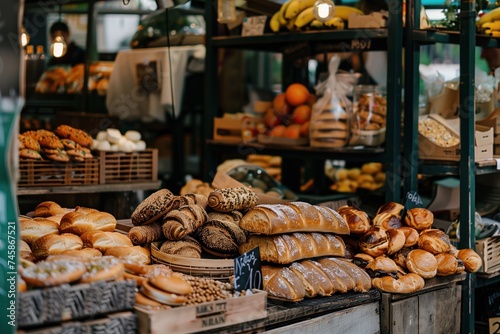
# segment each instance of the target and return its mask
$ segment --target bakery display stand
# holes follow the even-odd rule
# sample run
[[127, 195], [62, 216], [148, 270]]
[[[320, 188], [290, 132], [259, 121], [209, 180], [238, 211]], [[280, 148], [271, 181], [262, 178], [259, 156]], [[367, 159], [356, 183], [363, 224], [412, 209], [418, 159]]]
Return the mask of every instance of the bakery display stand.
[[[325, 178], [323, 170], [325, 161], [329, 159], [343, 160], [355, 162], [384, 162], [387, 177], [384, 190], [386, 201], [399, 201], [401, 197], [401, 178], [400, 174], [401, 160], [401, 87], [402, 79], [402, 27], [401, 6], [399, 2], [390, 0], [389, 5], [390, 18], [387, 29], [348, 29], [336, 31], [305, 31], [294, 33], [267, 33], [257, 36], [218, 36], [219, 27], [216, 20], [215, 6], [211, 3], [206, 3], [205, 9], [206, 31], [206, 67], [204, 129], [204, 137], [207, 144], [203, 149], [204, 175], [213, 176], [222, 156], [229, 153], [240, 158], [249, 154], [274, 154], [283, 157], [282, 181], [295, 192], [300, 186], [300, 165], [306, 161], [312, 161], [314, 165], [315, 190], [318, 195], [323, 192]], [[279, 53], [283, 55], [282, 83], [284, 87], [297, 80], [294, 76], [292, 63], [296, 58], [331, 52], [365, 51], [376, 50], [388, 50], [387, 75], [387, 127], [385, 147], [380, 147], [355, 149], [347, 147], [331, 149], [320, 149], [308, 147], [227, 142], [213, 139], [214, 118], [219, 116], [220, 110], [218, 96], [219, 69], [218, 62], [219, 51], [224, 49], [252, 50]]]

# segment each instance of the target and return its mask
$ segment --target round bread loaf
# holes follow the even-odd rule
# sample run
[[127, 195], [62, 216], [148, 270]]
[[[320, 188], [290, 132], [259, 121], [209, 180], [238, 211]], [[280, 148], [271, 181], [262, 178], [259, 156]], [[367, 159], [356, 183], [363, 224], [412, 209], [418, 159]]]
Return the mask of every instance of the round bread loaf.
[[376, 213], [377, 214], [384, 213], [388, 213], [396, 215], [400, 217], [404, 207], [402, 204], [395, 202], [389, 202], [379, 207]]
[[365, 270], [371, 278], [389, 275], [396, 275], [398, 271], [398, 267], [396, 263], [390, 258], [384, 255], [377, 257], [372, 261], [366, 265]]
[[122, 260], [123, 261], [131, 263], [148, 264], [151, 262], [150, 253], [149, 249], [145, 247], [137, 246], [116, 246], [110, 248], [106, 250], [105, 255], [109, 256], [113, 256]]
[[93, 248], [98, 249], [103, 254], [109, 249], [118, 246], [133, 246], [132, 242], [126, 235], [116, 232], [110, 232], [95, 230], [91, 230], [81, 235], [84, 247]]
[[436, 276], [437, 272], [437, 267], [438, 265], [435, 256], [431, 253], [421, 249], [414, 249], [408, 253], [406, 261], [406, 268], [411, 272], [419, 275], [426, 279], [432, 278]]
[[365, 253], [358, 253], [354, 255], [352, 261], [354, 262], [353, 263], [362, 268], [364, 268], [370, 263], [375, 259], [371, 256]]
[[62, 233], [72, 233], [80, 236], [84, 233], [93, 230], [97, 230], [114, 232], [116, 227], [117, 222], [115, 217], [109, 213], [97, 211], [87, 213], [82, 213], [81, 208], [64, 215], [61, 219], [59, 229]]
[[166, 189], [161, 189], [148, 196], [145, 200], [140, 203], [134, 211], [131, 216], [131, 220], [133, 224], [137, 226], [151, 223], [159, 219], [168, 212], [172, 209], [172, 202], [175, 197], [170, 190]]
[[60, 205], [55, 202], [51, 201], [45, 201], [40, 203], [36, 206], [36, 207], [34, 211], [34, 217], [46, 217], [63, 214], [67, 213], [74, 210], [62, 208]]
[[456, 274], [458, 269], [458, 262], [457, 258], [453, 255], [449, 253], [441, 253], [436, 255], [435, 255], [437, 262], [438, 265], [437, 270], [437, 276], [447, 276]]
[[389, 243], [388, 237], [384, 229], [378, 227], [374, 227], [362, 236], [359, 241], [359, 245], [361, 250], [365, 253], [375, 257], [385, 254], [387, 252]]
[[457, 256], [463, 263], [465, 267], [466, 271], [473, 273], [477, 272], [481, 267], [482, 265], [482, 260], [480, 256], [472, 249], [468, 248], [464, 249], [460, 249], [458, 252]]
[[60, 235], [56, 234], [52, 234], [46, 235], [38, 239], [33, 242], [32, 247], [33, 254], [36, 259], [40, 260], [44, 259], [50, 255], [59, 254], [67, 250], [78, 250], [83, 248], [83, 244], [82, 239], [78, 236], [73, 234], [65, 233]]
[[160, 251], [166, 253], [166, 254], [177, 255], [192, 258], [201, 258], [201, 246], [199, 242], [195, 239], [189, 236], [187, 236], [180, 240], [168, 240], [164, 241], [160, 247]]
[[104, 256], [102, 257], [93, 259], [87, 263], [87, 272], [80, 278], [80, 283], [88, 283], [98, 281], [109, 281], [118, 279], [123, 276], [124, 271], [124, 267], [123, 262], [119, 259], [115, 257], [111, 256]]
[[372, 222], [374, 227], [375, 226], [376, 226], [386, 230], [398, 228], [402, 226], [401, 219], [399, 215], [388, 212], [383, 212], [378, 214], [374, 217]]
[[381, 290], [385, 292], [392, 293], [406, 294], [413, 293], [420, 290], [424, 287], [425, 283], [424, 279], [420, 275], [412, 273], [407, 274], [396, 278], [389, 276], [385, 276], [372, 279], [372, 285], [376, 288]]
[[343, 206], [339, 208], [338, 207], [337, 211], [346, 221], [349, 226], [350, 232], [352, 234], [364, 234], [370, 230], [371, 226], [369, 217], [367, 213], [363, 211], [357, 209], [351, 206]]
[[413, 248], [407, 248], [405, 247], [393, 255], [393, 259], [396, 263], [398, 265], [402, 267], [402, 268], [406, 268], [406, 260], [409, 253], [412, 249]]
[[405, 234], [398, 228], [392, 228], [394, 229], [390, 229], [386, 230], [386, 233], [389, 239], [388, 249], [387, 251], [387, 255], [393, 255], [404, 247], [406, 238], [405, 239]]
[[415, 229], [407, 226], [403, 226], [397, 229], [401, 230], [404, 233], [405, 237], [405, 242], [404, 247], [412, 247], [416, 245], [418, 243], [419, 235], [418, 231]]
[[420, 233], [418, 241], [418, 247], [429, 252], [433, 254], [437, 254], [451, 251], [450, 250], [450, 241], [449, 237], [446, 233], [441, 230], [437, 229], [426, 229]]
[[34, 265], [24, 269], [21, 273], [21, 277], [25, 280], [27, 284], [37, 287], [44, 287], [53, 286], [76, 281], [81, 278], [87, 269], [83, 262], [75, 261], [60, 260], [58, 261], [41, 261]]
[[425, 208], [413, 208], [408, 210], [405, 217], [405, 221], [406, 225], [414, 228], [418, 231], [422, 231], [431, 227], [434, 221], [434, 217], [432, 212]]

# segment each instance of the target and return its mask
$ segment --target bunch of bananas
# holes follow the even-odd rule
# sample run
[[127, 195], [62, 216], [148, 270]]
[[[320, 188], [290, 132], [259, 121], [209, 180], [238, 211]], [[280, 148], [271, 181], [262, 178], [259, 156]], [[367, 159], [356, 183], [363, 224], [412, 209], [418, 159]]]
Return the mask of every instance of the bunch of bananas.
[[363, 14], [359, 9], [349, 6], [342, 6], [340, 5], [335, 7], [335, 16], [331, 19], [329, 21], [323, 22], [316, 19], [313, 12], [314, 5], [317, 0], [287, 0], [281, 7], [272, 17], [269, 24], [272, 31], [277, 32], [281, 30], [286, 30], [291, 31], [311, 29], [344, 29], [350, 13], [353, 12]]
[[478, 32], [484, 34], [490, 35], [496, 37], [500, 37], [500, 7], [498, 7], [485, 14], [480, 17], [476, 24]]

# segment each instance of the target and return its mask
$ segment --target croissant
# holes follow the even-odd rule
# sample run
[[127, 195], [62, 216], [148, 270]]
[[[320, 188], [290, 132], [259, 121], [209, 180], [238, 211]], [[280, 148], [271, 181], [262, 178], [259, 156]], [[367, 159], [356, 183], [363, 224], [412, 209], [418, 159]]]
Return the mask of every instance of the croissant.
[[164, 237], [161, 224], [158, 222], [154, 222], [148, 225], [136, 226], [132, 227], [128, 232], [128, 236], [134, 245], [145, 245], [163, 239]]
[[164, 216], [162, 228], [165, 237], [170, 240], [179, 240], [193, 232], [199, 227], [206, 223], [207, 219], [207, 213], [202, 207], [196, 204], [180, 206], [177, 210], [172, 210]]
[[197, 204], [203, 208], [206, 209], [208, 204], [208, 198], [201, 194], [189, 193], [182, 196], [184, 197], [191, 200], [193, 203], [193, 204]]
[[191, 258], [201, 258], [201, 247], [198, 241], [190, 236], [186, 236], [186, 237], [180, 240], [172, 241], [174, 240], [168, 240], [164, 241], [160, 247], [160, 251], [168, 254], [177, 255], [183, 256]]
[[244, 187], [238, 187], [236, 188], [228, 188], [216, 189], [211, 192], [208, 197], [208, 204], [213, 210], [223, 212], [229, 212], [235, 210], [244, 210], [253, 207], [257, 204], [258, 200], [257, 194], [248, 188]]

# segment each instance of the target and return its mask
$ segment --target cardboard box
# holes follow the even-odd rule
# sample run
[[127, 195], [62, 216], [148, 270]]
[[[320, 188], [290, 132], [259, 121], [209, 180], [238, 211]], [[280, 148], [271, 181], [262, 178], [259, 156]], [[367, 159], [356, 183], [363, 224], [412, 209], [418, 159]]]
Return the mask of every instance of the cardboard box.
[[238, 143], [242, 141], [242, 121], [238, 118], [223, 117], [221, 118], [214, 118], [214, 126], [213, 139], [216, 140], [226, 141], [233, 142], [238, 142]]
[[374, 12], [367, 15], [363, 15], [353, 12], [349, 14], [348, 21], [348, 29], [373, 29], [386, 28], [387, 26], [388, 13], [384, 11], [385, 12]]
[[225, 327], [236, 324], [264, 318], [267, 317], [267, 292], [260, 290], [254, 290], [253, 294], [244, 296], [215, 301], [192, 305], [176, 307], [166, 310], [153, 310], [138, 306], [135, 307], [136, 313], [138, 317], [138, 325], [139, 333], [149, 334], [164, 333], [174, 334], [177, 333], [195, 333]]
[[[459, 161], [460, 157], [460, 144], [447, 147], [440, 146], [435, 143], [423, 135], [419, 131], [419, 158], [423, 159], [451, 161]], [[493, 128], [476, 124], [475, 139], [475, 162], [480, 161], [493, 159]], [[446, 120], [439, 115], [433, 114], [434, 115], [424, 116], [419, 120], [430, 117], [437, 121], [442, 125], [449, 130], [451, 135], [459, 139], [459, 135], [457, 131], [457, 120], [450, 121]]]

